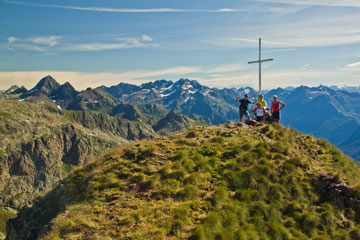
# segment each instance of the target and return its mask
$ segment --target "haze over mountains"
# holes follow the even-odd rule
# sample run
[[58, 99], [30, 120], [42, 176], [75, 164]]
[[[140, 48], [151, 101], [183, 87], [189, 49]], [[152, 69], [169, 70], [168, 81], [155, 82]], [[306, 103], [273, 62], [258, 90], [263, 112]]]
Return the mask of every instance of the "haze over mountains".
[[[129, 120], [139, 119], [149, 123], [154, 116], [165, 117], [164, 112], [175, 109], [181, 113], [206, 124], [220, 124], [229, 120], [238, 121], [238, 104], [233, 100], [238, 96], [242, 96], [247, 92], [251, 98], [256, 92], [253, 88], [226, 88], [222, 89], [212, 88], [202, 85], [195, 80], [181, 79], [175, 82], [166, 80], [160, 80], [153, 82], [145, 83], [140, 86], [124, 83], [109, 87], [103, 86], [93, 89], [89, 88], [81, 92], [77, 92], [68, 82], [61, 86], [50, 75], [40, 81], [33, 89], [26, 91], [22, 88], [11, 88], [14, 93], [22, 93], [20, 99], [28, 101], [47, 103], [62, 108], [72, 110], [92, 110], [104, 112], [113, 116], [119, 114]], [[359, 138], [356, 132], [360, 131], [360, 94], [357, 87], [348, 87], [338, 88], [322, 86], [312, 88], [302, 86], [297, 88], [277, 89], [266, 92], [265, 98], [270, 106], [273, 94], [277, 94], [280, 100], [284, 101], [287, 105], [282, 114], [281, 124], [295, 128], [304, 133], [313, 134], [317, 137], [326, 138], [355, 159], [360, 160], [360, 149]], [[151, 108], [155, 108], [153, 112], [146, 114], [147, 104], [151, 104]]]

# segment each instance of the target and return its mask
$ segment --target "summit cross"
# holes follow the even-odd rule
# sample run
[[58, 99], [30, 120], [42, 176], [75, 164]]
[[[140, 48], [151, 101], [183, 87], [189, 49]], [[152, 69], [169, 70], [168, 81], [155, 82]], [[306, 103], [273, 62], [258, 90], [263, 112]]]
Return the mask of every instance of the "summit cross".
[[273, 58], [269, 59], [266, 59], [262, 60], [261, 57], [261, 38], [259, 38], [259, 60], [255, 61], [248, 62], [248, 64], [252, 64], [257, 63], [259, 64], [259, 95], [261, 92], [261, 63], [271, 61], [273, 61]]

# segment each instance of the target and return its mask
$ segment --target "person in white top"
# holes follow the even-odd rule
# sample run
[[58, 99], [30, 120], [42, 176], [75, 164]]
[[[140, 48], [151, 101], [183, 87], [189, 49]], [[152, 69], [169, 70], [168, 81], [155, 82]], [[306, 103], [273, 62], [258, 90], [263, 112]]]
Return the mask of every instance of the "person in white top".
[[268, 111], [266, 111], [264, 107], [261, 106], [261, 103], [257, 103], [257, 107], [254, 109], [252, 111], [256, 117], [257, 122], [258, 121], [262, 121], [264, 118], [268, 113]]

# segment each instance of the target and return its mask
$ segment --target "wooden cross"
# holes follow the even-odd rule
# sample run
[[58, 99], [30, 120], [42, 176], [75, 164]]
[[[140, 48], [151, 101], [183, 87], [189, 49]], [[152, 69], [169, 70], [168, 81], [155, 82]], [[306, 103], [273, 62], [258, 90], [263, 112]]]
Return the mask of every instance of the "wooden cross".
[[259, 64], [259, 95], [261, 92], [261, 63], [271, 61], [273, 61], [273, 58], [269, 59], [266, 59], [262, 60], [261, 57], [261, 38], [259, 38], [259, 60], [255, 61], [248, 62], [248, 64], [252, 64], [257, 63]]

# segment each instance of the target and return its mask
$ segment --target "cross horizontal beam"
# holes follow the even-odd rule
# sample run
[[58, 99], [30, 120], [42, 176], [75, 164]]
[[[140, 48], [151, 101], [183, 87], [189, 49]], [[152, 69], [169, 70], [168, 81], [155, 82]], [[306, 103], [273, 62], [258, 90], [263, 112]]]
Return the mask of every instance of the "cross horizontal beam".
[[267, 59], [255, 61], [248, 62], [248, 64], [261, 63], [271, 61], [273, 61], [273, 58], [269, 59]]
[[248, 64], [253, 64], [258, 63], [259, 65], [259, 95], [261, 92], [261, 66], [263, 62], [273, 61], [272, 57], [271, 59], [263, 59], [262, 61], [261, 56], [261, 38], [259, 38], [259, 60], [255, 61], [248, 62]]

